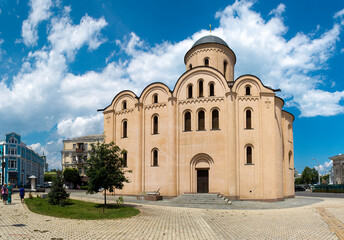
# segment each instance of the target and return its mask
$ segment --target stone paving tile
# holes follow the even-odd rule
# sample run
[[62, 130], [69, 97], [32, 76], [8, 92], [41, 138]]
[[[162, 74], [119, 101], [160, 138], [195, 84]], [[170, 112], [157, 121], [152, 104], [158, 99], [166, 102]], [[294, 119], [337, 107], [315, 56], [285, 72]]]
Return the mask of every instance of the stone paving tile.
[[[80, 220], [64, 219], [39, 215], [30, 212], [15, 196], [13, 205], [0, 205], [0, 239], [128, 239], [219, 239], [338, 239], [336, 235], [330, 231], [328, 226], [314, 207], [324, 207], [342, 221], [344, 220], [344, 199], [329, 199], [310, 205], [290, 208], [265, 210], [201, 209], [164, 206], [138, 205], [141, 213], [135, 217], [116, 220]], [[90, 199], [101, 203], [103, 199]]]

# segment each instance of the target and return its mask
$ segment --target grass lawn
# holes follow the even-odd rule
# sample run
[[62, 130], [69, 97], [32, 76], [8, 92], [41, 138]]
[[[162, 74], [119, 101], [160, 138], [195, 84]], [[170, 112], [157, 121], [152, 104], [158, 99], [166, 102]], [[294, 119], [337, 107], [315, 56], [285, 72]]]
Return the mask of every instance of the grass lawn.
[[93, 203], [70, 199], [68, 204], [62, 207], [58, 205], [50, 205], [46, 199], [36, 198], [31, 199], [25, 199], [25, 202], [30, 211], [40, 214], [45, 215], [64, 218], [77, 219], [91, 220], [102, 219], [112, 219], [129, 217], [137, 215], [140, 211], [132, 207], [127, 206], [123, 206], [119, 207], [116, 205], [111, 204], [110, 206], [108, 203], [103, 214], [103, 205], [101, 204]]

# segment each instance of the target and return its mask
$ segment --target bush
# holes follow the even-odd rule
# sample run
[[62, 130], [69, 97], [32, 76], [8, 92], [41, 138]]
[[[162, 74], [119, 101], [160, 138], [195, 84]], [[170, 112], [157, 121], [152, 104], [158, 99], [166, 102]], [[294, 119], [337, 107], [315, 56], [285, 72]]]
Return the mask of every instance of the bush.
[[69, 195], [65, 190], [63, 186], [63, 182], [62, 177], [59, 173], [52, 185], [51, 190], [48, 195], [48, 200], [49, 204], [53, 205], [57, 205], [64, 206], [66, 203], [68, 199]]
[[123, 197], [121, 195], [116, 201], [118, 207], [121, 207], [123, 205], [124, 201]]
[[33, 196], [30, 192], [29, 195], [29, 199], [33, 199]]

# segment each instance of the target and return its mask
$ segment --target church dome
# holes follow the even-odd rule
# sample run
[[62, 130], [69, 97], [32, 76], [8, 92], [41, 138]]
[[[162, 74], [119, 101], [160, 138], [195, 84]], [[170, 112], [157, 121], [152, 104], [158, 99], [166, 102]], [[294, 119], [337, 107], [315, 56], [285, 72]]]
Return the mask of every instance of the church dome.
[[211, 43], [215, 43], [223, 45], [229, 48], [229, 47], [226, 42], [222, 39], [216, 36], [212, 35], [207, 35], [209, 36], [205, 36], [196, 41], [193, 45], [192, 48], [202, 44]]

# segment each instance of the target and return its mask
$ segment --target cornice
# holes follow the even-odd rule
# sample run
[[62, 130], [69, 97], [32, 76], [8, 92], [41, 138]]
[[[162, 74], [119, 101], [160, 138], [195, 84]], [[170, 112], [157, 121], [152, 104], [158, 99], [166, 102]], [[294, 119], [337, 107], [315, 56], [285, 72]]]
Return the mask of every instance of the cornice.
[[116, 112], [115, 111], [115, 115], [122, 115], [130, 113], [131, 113], [135, 110], [132, 108], [131, 109], [127, 109]]
[[145, 110], [154, 109], [163, 108], [167, 106], [167, 104], [165, 103], [155, 103], [153, 104], [147, 105], [145, 106]]
[[245, 97], [242, 96], [237, 99], [240, 101], [259, 101], [259, 97], [253, 96], [243, 96]]
[[224, 100], [224, 98], [222, 97], [208, 97], [206, 98], [194, 98], [190, 99], [182, 100], [179, 101], [179, 105], [190, 104], [202, 103], [217, 102], [223, 102]]

